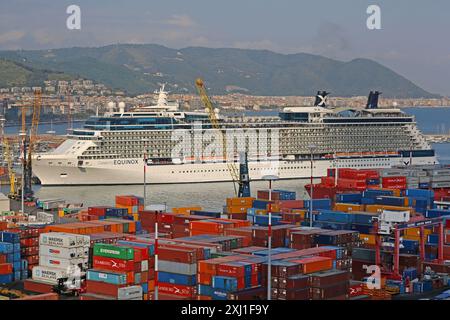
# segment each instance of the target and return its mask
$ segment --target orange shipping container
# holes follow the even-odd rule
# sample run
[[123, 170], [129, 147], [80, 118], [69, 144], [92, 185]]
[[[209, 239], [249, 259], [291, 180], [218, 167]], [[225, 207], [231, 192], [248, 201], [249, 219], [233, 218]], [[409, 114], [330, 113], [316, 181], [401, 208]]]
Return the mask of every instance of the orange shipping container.
[[360, 234], [359, 236], [360, 240], [364, 242], [365, 244], [374, 245], [375, 245], [375, 235], [369, 234]]
[[226, 208], [226, 212], [230, 214], [241, 213], [247, 213], [247, 211], [249, 207], [233, 206], [227, 206]]
[[251, 208], [255, 199], [256, 198], [250, 197], [242, 197], [240, 198], [227, 198], [226, 202], [228, 207], [235, 206], [240, 206], [247, 207]]
[[316, 257], [305, 258], [297, 260], [293, 260], [292, 262], [300, 263], [303, 274], [307, 274], [331, 269], [333, 264], [333, 260], [330, 258], [326, 257], [314, 256]]
[[358, 211], [362, 211], [364, 210], [364, 206], [362, 205], [354, 204], [340, 203], [336, 203], [334, 208], [336, 211], [351, 212]]
[[201, 211], [202, 209], [202, 207], [196, 206], [192, 207], [184, 207], [172, 208], [172, 212], [175, 214], [189, 215], [191, 211]]

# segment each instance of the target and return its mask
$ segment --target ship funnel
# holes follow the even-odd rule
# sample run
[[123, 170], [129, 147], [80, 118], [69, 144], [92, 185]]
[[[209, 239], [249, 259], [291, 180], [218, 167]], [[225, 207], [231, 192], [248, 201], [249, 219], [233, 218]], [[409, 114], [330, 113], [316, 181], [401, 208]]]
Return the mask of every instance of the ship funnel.
[[366, 107], [368, 109], [374, 109], [378, 108], [379, 95], [383, 94], [382, 93], [378, 91], [370, 91]]
[[328, 92], [324, 91], [318, 91], [315, 97], [314, 107], [315, 106], [326, 107], [327, 97], [329, 94]]

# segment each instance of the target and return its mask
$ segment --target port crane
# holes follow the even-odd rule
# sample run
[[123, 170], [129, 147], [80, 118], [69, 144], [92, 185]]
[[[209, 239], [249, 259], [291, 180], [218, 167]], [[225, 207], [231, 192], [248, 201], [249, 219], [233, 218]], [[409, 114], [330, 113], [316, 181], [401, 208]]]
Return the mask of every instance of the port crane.
[[394, 279], [401, 279], [402, 277], [400, 273], [400, 246], [401, 232], [408, 229], [417, 228], [420, 230], [420, 235], [419, 248], [421, 261], [425, 261], [425, 242], [426, 244], [425, 228], [430, 227], [436, 227], [438, 231], [438, 256], [436, 260], [437, 264], [443, 264], [444, 260], [443, 251], [444, 253], [444, 237], [445, 239], [444, 227], [445, 221], [450, 218], [450, 216], [446, 216], [437, 218], [429, 218], [411, 222], [409, 219], [409, 213], [403, 212], [398, 212], [384, 211], [374, 222], [374, 231], [376, 242], [376, 250], [375, 261], [378, 266], [382, 267], [381, 258], [381, 247], [383, 246], [382, 237], [394, 235], [393, 266], [392, 271], [383, 272], [389, 275]]
[[[226, 134], [223, 132], [216, 114], [211, 101], [204, 86], [204, 82], [201, 78], [197, 78], [195, 83], [200, 97], [203, 104], [207, 109], [212, 127], [220, 133], [222, 140], [223, 160], [226, 161], [233, 183], [235, 194], [240, 197], [250, 196], [250, 182], [248, 172], [248, 162], [246, 154], [241, 156], [240, 166], [241, 170], [238, 169], [233, 159], [230, 161], [228, 161], [227, 156], [227, 149]], [[236, 189], [236, 183], [239, 184], [239, 190]]]
[[7, 162], [8, 173], [10, 185], [10, 191], [8, 197], [11, 198], [15, 198], [17, 197], [16, 184], [16, 178], [12, 163], [13, 161], [11, 153], [11, 150], [9, 141], [6, 136], [3, 137], [4, 147], [4, 155]]

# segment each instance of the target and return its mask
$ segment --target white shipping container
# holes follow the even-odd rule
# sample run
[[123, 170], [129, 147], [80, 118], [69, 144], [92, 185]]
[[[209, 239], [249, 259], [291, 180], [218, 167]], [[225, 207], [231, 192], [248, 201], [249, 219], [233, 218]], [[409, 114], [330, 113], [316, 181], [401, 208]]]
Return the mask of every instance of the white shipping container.
[[431, 182], [450, 182], [450, 175], [444, 175], [440, 176], [434, 176], [431, 178]]
[[62, 268], [43, 266], [40, 265], [38, 266], [33, 267], [32, 272], [32, 279], [34, 280], [43, 281], [55, 284], [57, 284], [57, 280], [61, 278], [67, 278], [68, 276], [68, 270], [64, 268]]
[[74, 248], [69, 248], [53, 246], [44, 245], [40, 245], [39, 250], [39, 255], [53, 257], [55, 258], [72, 259], [80, 257], [79, 254], [78, 248], [72, 247]]
[[76, 248], [77, 249], [77, 253], [78, 257], [88, 257], [89, 255], [89, 247], [85, 247], [84, 246]]
[[70, 259], [66, 259], [58, 258], [47, 256], [40, 255], [39, 258], [39, 265], [52, 267], [63, 268], [67, 268], [71, 266], [81, 266], [82, 269], [86, 269], [88, 266], [87, 259], [80, 258]]
[[80, 245], [77, 241], [77, 235], [73, 234], [55, 232], [53, 233], [44, 233], [40, 235], [39, 244], [42, 245], [46, 245], [62, 247], [68, 248], [75, 247], [79, 247]]
[[123, 287], [118, 289], [118, 300], [142, 300], [143, 298], [143, 291], [141, 286], [131, 286], [127, 287]]
[[141, 262], [141, 271], [146, 272], [144, 271], [148, 271], [149, 263], [148, 265], [148, 260], [145, 260]]

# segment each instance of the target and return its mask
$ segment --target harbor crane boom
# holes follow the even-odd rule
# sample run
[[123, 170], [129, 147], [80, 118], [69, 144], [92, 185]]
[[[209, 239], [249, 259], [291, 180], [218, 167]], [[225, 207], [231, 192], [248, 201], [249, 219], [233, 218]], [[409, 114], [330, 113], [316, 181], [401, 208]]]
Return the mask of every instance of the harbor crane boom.
[[211, 100], [209, 98], [205, 88], [203, 80], [199, 77], [196, 81], [196, 85], [202, 102], [206, 108], [208, 112], [210, 121], [213, 128], [217, 130], [221, 135], [222, 140], [223, 160], [226, 161], [233, 183], [234, 187], [235, 195], [238, 195], [238, 191], [236, 187], [237, 182], [240, 186], [240, 190], [244, 189], [241, 185], [248, 182], [241, 181], [240, 176], [239, 170], [236, 165], [234, 159], [227, 159], [227, 146], [226, 135], [222, 129], [220, 125], [212, 104]]

